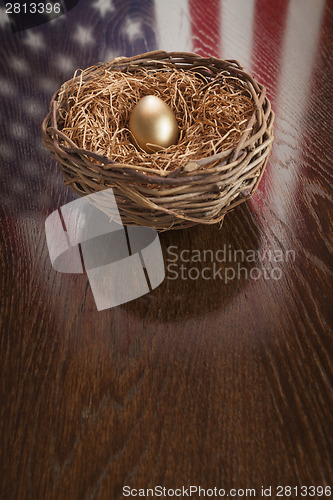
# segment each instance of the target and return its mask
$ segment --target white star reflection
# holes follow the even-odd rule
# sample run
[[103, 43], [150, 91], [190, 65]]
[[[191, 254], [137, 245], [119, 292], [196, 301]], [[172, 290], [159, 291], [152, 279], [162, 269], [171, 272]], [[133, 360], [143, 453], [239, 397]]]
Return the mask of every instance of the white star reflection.
[[28, 137], [28, 133], [26, 127], [21, 124], [22, 123], [16, 122], [12, 122], [12, 123], [10, 127], [11, 133], [13, 138], [18, 140], [22, 140], [27, 138]]
[[83, 47], [95, 43], [95, 42], [92, 31], [93, 31], [92, 27], [85, 27], [81, 25], [78, 25], [73, 35], [73, 39], [80, 45]]
[[73, 72], [76, 67], [76, 64], [73, 58], [63, 53], [59, 53], [56, 57], [54, 62], [58, 69], [62, 70], [61, 71], [66, 73]]
[[34, 99], [29, 98], [24, 101], [23, 107], [26, 113], [35, 118], [42, 117], [45, 112], [45, 110], [41, 103], [35, 99]]
[[92, 4], [92, 7], [97, 10], [98, 10], [102, 18], [103, 17], [104, 17], [107, 12], [113, 13], [115, 9], [113, 5], [113, 4], [112, 0], [98, 0]]
[[14, 87], [13, 84], [8, 81], [4, 79], [0, 79], [0, 95], [7, 97], [13, 96], [16, 92]]
[[30, 177], [35, 177], [39, 172], [40, 171], [37, 162], [36, 162], [32, 160], [28, 160], [23, 162], [22, 163], [22, 167], [21, 165], [22, 170], [26, 176]]
[[31, 32], [33, 31], [29, 30], [26, 35], [24, 42], [27, 45], [32, 49], [37, 51], [42, 50], [45, 48], [45, 43], [43, 37], [41, 33]]
[[17, 57], [13, 56], [9, 61], [9, 64], [12, 69], [18, 73], [25, 73], [29, 70], [29, 66], [26, 61], [27, 60]]
[[9, 23], [9, 19], [7, 14], [6, 13], [6, 9], [4, 8], [0, 8], [0, 28], [2, 28], [8, 25]]
[[58, 84], [59, 83], [54, 80], [48, 77], [41, 77], [43, 78], [39, 78], [38, 81], [40, 88], [44, 91], [48, 93], [52, 93], [56, 91], [59, 86]]
[[101, 59], [101, 60], [107, 62], [111, 61], [117, 57], [119, 57], [121, 54], [118, 52], [112, 49], [108, 49], [102, 54]]
[[127, 36], [131, 44], [134, 40], [143, 36], [142, 24], [141, 20], [126, 19], [126, 21], [123, 28], [123, 31]]
[[0, 144], [0, 159], [7, 161], [9, 161], [15, 157], [15, 152], [11, 145], [7, 143], [3, 142], [1, 143]]
[[26, 191], [26, 183], [22, 178], [18, 177], [17, 177], [13, 183], [12, 181], [11, 188], [11, 192], [15, 193], [17, 195], [23, 195]]

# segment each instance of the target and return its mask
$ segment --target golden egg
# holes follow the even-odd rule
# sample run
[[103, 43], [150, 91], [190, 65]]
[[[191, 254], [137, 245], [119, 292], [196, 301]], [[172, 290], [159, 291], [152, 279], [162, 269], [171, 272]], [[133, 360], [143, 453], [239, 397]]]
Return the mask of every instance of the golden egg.
[[129, 128], [133, 135], [138, 145], [144, 150], [149, 153], [168, 147], [176, 143], [178, 138], [179, 133], [177, 121], [171, 109], [163, 100], [158, 97], [153, 95], [142, 97], [135, 107], [132, 112], [129, 123]]

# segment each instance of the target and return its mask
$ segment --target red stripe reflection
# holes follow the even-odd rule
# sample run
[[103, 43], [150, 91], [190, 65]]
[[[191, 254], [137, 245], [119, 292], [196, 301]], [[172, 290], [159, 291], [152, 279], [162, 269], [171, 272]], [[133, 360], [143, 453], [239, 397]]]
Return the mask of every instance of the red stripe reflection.
[[267, 94], [272, 104], [273, 110], [275, 105], [278, 87], [279, 74], [281, 69], [282, 51], [286, 25], [289, 0], [256, 0], [255, 6], [254, 25], [253, 50], [254, 73], [258, 80], [267, 87]]
[[204, 2], [201, 0], [189, 0], [189, 9], [191, 20], [191, 30], [193, 51], [203, 56], [212, 56], [219, 57], [220, 53], [220, 0], [208, 0]]

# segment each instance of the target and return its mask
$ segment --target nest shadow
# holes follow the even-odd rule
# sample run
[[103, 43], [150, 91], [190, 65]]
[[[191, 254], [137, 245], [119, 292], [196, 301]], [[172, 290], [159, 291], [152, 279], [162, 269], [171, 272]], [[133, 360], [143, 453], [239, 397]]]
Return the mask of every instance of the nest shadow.
[[178, 231], [170, 231], [160, 234], [160, 240], [164, 256], [166, 275], [165, 279], [159, 287], [145, 295], [119, 307], [130, 315], [137, 316], [150, 323], [159, 322], [170, 322], [181, 321], [196, 317], [203, 316], [216, 310], [223, 309], [241, 291], [251, 278], [251, 270], [258, 265], [258, 260], [246, 258], [256, 253], [260, 246], [260, 229], [256, 218], [248, 203], [241, 205], [228, 215], [222, 228], [217, 225], [202, 225]]

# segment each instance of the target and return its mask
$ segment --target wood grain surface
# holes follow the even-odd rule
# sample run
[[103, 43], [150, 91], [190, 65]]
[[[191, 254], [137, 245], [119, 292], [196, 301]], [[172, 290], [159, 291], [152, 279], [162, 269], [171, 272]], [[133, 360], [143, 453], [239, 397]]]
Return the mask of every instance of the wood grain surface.
[[[0, 183], [1, 399], [1, 446], [0, 499], [65, 500], [115, 500], [123, 497], [123, 487], [140, 488], [196, 486], [223, 489], [229, 497], [244, 498], [247, 489], [255, 488], [259, 499], [262, 487], [272, 487], [270, 498], [278, 498], [278, 485], [293, 487], [290, 497], [283, 489], [283, 498], [326, 498], [330, 490], [301, 490], [301, 486], [332, 487], [332, 270], [332, 183], [333, 3], [329, 0], [288, 0], [182, 1], [80, 0], [77, 6], [58, 19], [33, 29], [12, 33], [2, 4], [0, 13], [1, 65]], [[45, 217], [77, 196], [64, 186], [59, 168], [41, 144], [40, 126], [53, 92], [78, 69], [121, 55], [130, 55], [156, 49], [197, 51], [202, 54], [237, 59], [266, 86], [276, 115], [275, 140], [266, 171], [253, 199], [227, 215], [223, 226], [202, 226], [159, 234], [166, 267], [166, 280], [152, 292], [127, 304], [97, 312], [86, 274], [58, 274], [51, 266], [45, 235]]]

